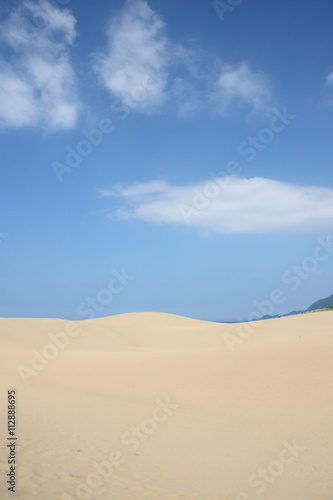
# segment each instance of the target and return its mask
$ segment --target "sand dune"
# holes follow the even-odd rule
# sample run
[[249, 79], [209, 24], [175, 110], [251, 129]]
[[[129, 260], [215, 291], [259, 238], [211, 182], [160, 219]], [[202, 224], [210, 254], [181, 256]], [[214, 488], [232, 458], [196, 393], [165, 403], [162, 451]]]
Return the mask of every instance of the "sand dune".
[[15, 389], [17, 400], [17, 494], [8, 492], [6, 481], [8, 448], [6, 418], [1, 418], [1, 469], [0, 498], [55, 500], [90, 498], [126, 500], [249, 500], [260, 498], [271, 500], [333, 500], [333, 312], [320, 312], [250, 324], [231, 325], [211, 323], [160, 313], [135, 313], [87, 321], [73, 322], [55, 319], [0, 319], [0, 344], [1, 416], [7, 412], [6, 390]]

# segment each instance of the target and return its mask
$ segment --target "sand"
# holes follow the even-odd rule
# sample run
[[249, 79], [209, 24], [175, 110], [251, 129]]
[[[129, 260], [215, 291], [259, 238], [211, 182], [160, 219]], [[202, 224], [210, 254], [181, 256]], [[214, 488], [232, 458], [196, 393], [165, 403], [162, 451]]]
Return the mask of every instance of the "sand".
[[[333, 312], [320, 312], [265, 321], [251, 326], [210, 323], [161, 313], [135, 313], [88, 321], [72, 322], [54, 319], [0, 319], [0, 402], [1, 468], [0, 498], [55, 500], [98, 498], [124, 500], [250, 500], [260, 498], [271, 500], [333, 500]], [[6, 475], [8, 471], [7, 390], [16, 390], [16, 494], [7, 490]]]

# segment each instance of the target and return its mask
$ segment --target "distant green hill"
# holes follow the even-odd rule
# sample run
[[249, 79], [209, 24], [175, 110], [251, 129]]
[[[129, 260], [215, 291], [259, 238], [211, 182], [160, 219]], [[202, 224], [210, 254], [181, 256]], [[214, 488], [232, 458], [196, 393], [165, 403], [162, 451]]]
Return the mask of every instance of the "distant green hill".
[[307, 311], [311, 311], [319, 309], [322, 309], [326, 308], [333, 307], [333, 293], [332, 295], [326, 298], [321, 299], [315, 302], [311, 305], [309, 307], [307, 310]]
[[[311, 312], [321, 310], [332, 310], [333, 308], [333, 293], [332, 295], [326, 298], [321, 299], [315, 302], [306, 310], [293, 311], [287, 314], [283, 315], [282, 316], [282, 317]], [[266, 315], [259, 319], [270, 319], [274, 318], [281, 317], [280, 315], [270, 316], [272, 315]]]
[[323, 309], [318, 309], [307, 311], [301, 314], [307, 314], [315, 312], [329, 311], [333, 311], [333, 306], [329, 306], [331, 307], [321, 308]]

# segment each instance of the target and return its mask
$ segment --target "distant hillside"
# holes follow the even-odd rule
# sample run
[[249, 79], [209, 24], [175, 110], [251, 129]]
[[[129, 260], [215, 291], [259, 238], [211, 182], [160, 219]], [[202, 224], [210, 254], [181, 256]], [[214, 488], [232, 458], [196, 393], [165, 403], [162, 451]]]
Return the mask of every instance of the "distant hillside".
[[303, 313], [301, 314], [310, 314], [315, 312], [332, 311], [333, 311], [333, 305], [332, 307], [328, 307], [320, 309], [310, 310], [312, 311], [306, 311]]
[[327, 309], [328, 310], [333, 307], [333, 293], [331, 296], [319, 300], [310, 305], [308, 309], [305, 310], [293, 311], [284, 315], [276, 315], [274, 316], [266, 315], [259, 319], [269, 319], [294, 315], [323, 309]]
[[310, 305], [307, 311], [312, 311], [318, 309], [322, 309], [330, 307], [333, 307], [333, 293], [332, 295], [326, 298], [321, 299]]

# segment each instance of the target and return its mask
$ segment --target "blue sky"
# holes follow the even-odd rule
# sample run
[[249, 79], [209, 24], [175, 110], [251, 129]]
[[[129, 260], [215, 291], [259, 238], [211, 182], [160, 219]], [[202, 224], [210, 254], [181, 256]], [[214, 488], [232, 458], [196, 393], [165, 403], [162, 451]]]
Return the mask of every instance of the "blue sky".
[[55, 317], [79, 319], [138, 311], [161, 311], [214, 321], [248, 319], [255, 311], [279, 314], [306, 307], [314, 301], [332, 293], [333, 263], [332, 239], [333, 201], [332, 155], [333, 67], [332, 1], [295, 0], [269, 3], [263, 0], [218, 2], [185, 0], [181, 2], [81, 0], [2, 1], [1, 5], [0, 128], [1, 160], [0, 276], [1, 282], [0, 315], [7, 317]]

